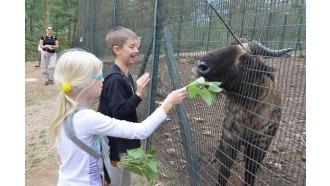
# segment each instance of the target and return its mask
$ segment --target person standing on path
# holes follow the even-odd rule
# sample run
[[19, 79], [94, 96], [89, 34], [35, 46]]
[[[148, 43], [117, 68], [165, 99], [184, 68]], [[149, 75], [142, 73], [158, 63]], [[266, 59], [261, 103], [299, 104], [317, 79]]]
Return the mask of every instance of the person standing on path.
[[40, 37], [39, 45], [41, 48], [41, 69], [42, 73], [41, 77], [43, 82], [44, 82], [44, 85], [54, 84], [54, 70], [56, 62], [56, 55], [57, 57], [56, 51], [59, 47], [59, 43], [56, 37], [52, 33], [53, 31], [51, 26], [48, 26], [45, 31], [46, 31], [46, 34]]

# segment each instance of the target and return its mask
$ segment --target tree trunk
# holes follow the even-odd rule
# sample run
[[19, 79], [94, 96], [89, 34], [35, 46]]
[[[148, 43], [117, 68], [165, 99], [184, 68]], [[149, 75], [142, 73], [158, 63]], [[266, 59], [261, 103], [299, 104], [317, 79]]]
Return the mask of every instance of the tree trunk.
[[70, 19], [70, 21], [68, 25], [68, 43], [72, 42], [71, 41], [71, 31], [72, 23], [72, 19]]
[[48, 27], [49, 25], [50, 14], [49, 3], [50, 0], [45, 0], [45, 22], [44, 29]]
[[73, 32], [72, 35], [72, 39], [71, 46], [72, 48], [75, 44], [76, 38], [77, 32], [76, 34], [77, 30], [76, 31], [77, 27], [77, 24], [78, 18], [76, 18], [74, 22]]

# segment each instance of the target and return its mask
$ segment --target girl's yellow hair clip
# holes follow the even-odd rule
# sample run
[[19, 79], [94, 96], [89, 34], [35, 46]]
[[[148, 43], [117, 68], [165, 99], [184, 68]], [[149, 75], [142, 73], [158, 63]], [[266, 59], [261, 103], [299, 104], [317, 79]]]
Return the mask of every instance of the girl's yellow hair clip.
[[61, 88], [63, 92], [67, 93], [71, 91], [72, 89], [72, 87], [70, 83], [68, 82], [63, 82]]

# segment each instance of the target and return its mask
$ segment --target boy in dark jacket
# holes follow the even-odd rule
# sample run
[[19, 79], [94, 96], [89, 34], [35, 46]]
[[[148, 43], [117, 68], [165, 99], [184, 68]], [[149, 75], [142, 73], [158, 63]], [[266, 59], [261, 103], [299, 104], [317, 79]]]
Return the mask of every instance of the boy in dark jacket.
[[[142, 101], [141, 96], [143, 96], [150, 79], [148, 73], [146, 73], [139, 78], [136, 82], [136, 87], [135, 87], [132, 76], [129, 72], [130, 65], [134, 64], [137, 58], [139, 52], [138, 48], [139, 44], [138, 38], [134, 32], [124, 27], [116, 27], [109, 31], [106, 37], [107, 46], [110, 48], [114, 57], [114, 63], [109, 70], [105, 73], [102, 92], [100, 98], [98, 111], [113, 118], [134, 122], [138, 122], [136, 110], [138, 104]], [[109, 173], [109, 177], [105, 176], [107, 182], [111, 181], [111, 185], [116, 186], [130, 186], [131, 182], [131, 174], [128, 170], [116, 165], [120, 160], [120, 158], [126, 155], [128, 149], [136, 148], [141, 146], [140, 140], [135, 140], [112, 137], [108, 137], [109, 139], [111, 167], [111, 171]]]

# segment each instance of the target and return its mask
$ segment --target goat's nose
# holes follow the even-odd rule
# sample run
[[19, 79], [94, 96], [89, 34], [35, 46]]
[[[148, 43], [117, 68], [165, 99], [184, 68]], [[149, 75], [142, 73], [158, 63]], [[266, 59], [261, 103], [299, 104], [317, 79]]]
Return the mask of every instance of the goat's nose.
[[196, 72], [201, 75], [205, 75], [210, 71], [210, 67], [203, 61], [199, 61], [197, 62], [198, 64], [196, 68]]

